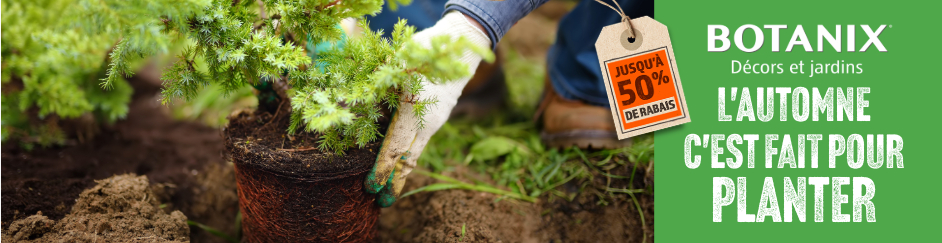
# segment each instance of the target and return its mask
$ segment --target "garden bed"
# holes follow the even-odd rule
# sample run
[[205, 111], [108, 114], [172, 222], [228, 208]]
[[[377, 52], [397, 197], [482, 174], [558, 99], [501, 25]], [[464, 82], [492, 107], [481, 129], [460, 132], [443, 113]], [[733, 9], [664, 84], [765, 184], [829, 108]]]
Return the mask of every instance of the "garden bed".
[[34, 215], [18, 220], [13, 221], [3, 234], [5, 239], [18, 242], [185, 242], [189, 241], [190, 231], [187, 225], [187, 218], [180, 211], [164, 212], [161, 205], [146, 176], [137, 176], [133, 174], [119, 175], [96, 181], [97, 185], [82, 192], [69, 213], [59, 220], [52, 220], [38, 212]]
[[[134, 86], [135, 93], [126, 119], [102, 128], [100, 133], [93, 140], [70, 146], [37, 149], [25, 151], [12, 144], [4, 144], [2, 155], [2, 228], [5, 232], [13, 220], [22, 219], [40, 211], [51, 220], [60, 220], [70, 211], [82, 191], [95, 185], [94, 181], [125, 173], [134, 173], [147, 176], [152, 184], [162, 184], [155, 192], [166, 205], [165, 209], [180, 209], [189, 219], [215, 227], [229, 234], [236, 234], [232, 227], [238, 208], [235, 193], [235, 183], [231, 167], [226, 165], [221, 155], [223, 148], [220, 130], [195, 123], [172, 120], [166, 107], [159, 104], [159, 84], [149, 83], [140, 79], [133, 79], [129, 82]], [[191, 230], [193, 242], [216, 241], [216, 237], [199, 230]]]

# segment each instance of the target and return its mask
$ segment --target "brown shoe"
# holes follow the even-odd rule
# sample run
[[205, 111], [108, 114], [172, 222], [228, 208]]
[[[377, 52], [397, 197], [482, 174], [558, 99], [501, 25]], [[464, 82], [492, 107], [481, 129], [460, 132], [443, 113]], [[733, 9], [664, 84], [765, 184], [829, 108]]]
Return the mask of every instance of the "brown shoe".
[[542, 123], [541, 140], [548, 148], [567, 148], [574, 145], [582, 149], [610, 149], [626, 147], [631, 144], [631, 139], [618, 140], [610, 109], [606, 107], [595, 106], [576, 100], [569, 100], [556, 94], [547, 76], [543, 100], [538, 107], [535, 118]]

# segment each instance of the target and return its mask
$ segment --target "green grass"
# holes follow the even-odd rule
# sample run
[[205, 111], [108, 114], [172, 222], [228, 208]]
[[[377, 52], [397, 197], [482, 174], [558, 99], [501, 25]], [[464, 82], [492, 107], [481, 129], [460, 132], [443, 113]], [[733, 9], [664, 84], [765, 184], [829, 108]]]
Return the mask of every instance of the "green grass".
[[439, 180], [446, 181], [446, 183], [439, 183], [431, 184], [405, 193], [400, 197], [404, 197], [421, 192], [454, 189], [461, 189], [485, 192], [530, 202], [535, 202], [536, 198], [528, 196], [525, 194], [499, 189], [487, 184], [474, 184], [462, 182], [456, 179], [442, 175], [421, 170], [415, 170], [414, 172], [428, 176]]
[[[640, 193], [653, 193], [653, 188], [632, 188], [639, 168], [649, 170], [653, 168], [654, 146], [653, 133], [636, 137], [632, 146], [620, 149], [593, 151], [586, 151], [575, 148], [563, 149], [545, 149], [539, 139], [538, 130], [532, 121], [504, 122], [503, 115], [489, 121], [453, 121], [446, 124], [432, 139], [419, 161], [419, 168], [414, 172], [442, 181], [407, 192], [402, 197], [424, 192], [455, 189], [492, 193], [501, 196], [497, 199], [510, 198], [534, 203], [542, 197], [552, 201], [559, 198], [571, 201], [581, 194], [587, 196], [596, 196], [597, 204], [606, 205], [620, 195], [628, 195], [628, 201], [633, 204], [639, 215], [642, 227], [647, 228], [645, 216], [636, 195]], [[490, 182], [478, 181], [464, 182], [442, 174], [448, 172], [456, 172], [458, 166], [465, 166], [475, 173], [490, 176]], [[612, 187], [612, 180], [628, 180], [628, 186], [624, 188]], [[629, 165], [631, 172], [625, 176], [612, 172]], [[559, 188], [568, 183], [578, 186], [578, 191], [573, 192]], [[642, 242], [646, 241], [648, 234], [644, 233]]]
[[[502, 196], [531, 202], [542, 196], [561, 197], [571, 200], [575, 195], [557, 188], [569, 182], [583, 182], [582, 189], [597, 175], [615, 179], [626, 179], [633, 180], [634, 172], [629, 175], [617, 175], [609, 172], [619, 167], [631, 165], [633, 169], [646, 166], [653, 157], [653, 136], [647, 135], [635, 138], [634, 146], [615, 150], [585, 151], [576, 148], [562, 149], [546, 149], [540, 141], [538, 130], [531, 121], [506, 123], [499, 117], [490, 121], [453, 121], [446, 124], [432, 139], [419, 161], [419, 173], [427, 175], [444, 182], [417, 189], [404, 194], [405, 196], [424, 191], [455, 189], [462, 189], [489, 192]], [[490, 175], [490, 182], [476, 181], [470, 183], [461, 181], [442, 175], [443, 172], [455, 171], [456, 166], [466, 166], [473, 172], [483, 175]], [[609, 190], [603, 188], [602, 192], [617, 193], [626, 188]], [[644, 189], [633, 189], [633, 193], [641, 193]]]

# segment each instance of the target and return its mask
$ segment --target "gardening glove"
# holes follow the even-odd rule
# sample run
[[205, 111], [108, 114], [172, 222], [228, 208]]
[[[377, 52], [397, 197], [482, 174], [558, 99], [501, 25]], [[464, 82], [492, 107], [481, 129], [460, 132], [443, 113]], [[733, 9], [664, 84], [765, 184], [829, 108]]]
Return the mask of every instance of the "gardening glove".
[[[464, 87], [470, 81], [470, 76], [457, 80], [435, 83], [426, 80], [422, 81], [424, 89], [417, 94], [418, 97], [432, 97], [438, 101], [430, 107], [424, 116], [425, 122], [425, 128], [418, 127], [418, 119], [413, 112], [413, 106], [408, 103], [402, 103], [392, 119], [377, 159], [376, 164], [364, 183], [369, 193], [378, 193], [377, 197], [378, 204], [383, 207], [388, 207], [392, 205], [401, 193], [407, 176], [415, 166], [417, 160], [422, 153], [431, 136], [446, 122]], [[460, 37], [464, 37], [474, 44], [487, 48], [492, 44], [487, 35], [472, 23], [462, 14], [458, 12], [451, 12], [445, 15], [434, 26], [414, 34], [412, 39], [426, 48], [430, 48], [430, 41], [434, 36], [448, 35], [455, 39]], [[473, 74], [483, 57], [468, 50], [460, 57], [460, 61], [468, 66], [469, 73]]]

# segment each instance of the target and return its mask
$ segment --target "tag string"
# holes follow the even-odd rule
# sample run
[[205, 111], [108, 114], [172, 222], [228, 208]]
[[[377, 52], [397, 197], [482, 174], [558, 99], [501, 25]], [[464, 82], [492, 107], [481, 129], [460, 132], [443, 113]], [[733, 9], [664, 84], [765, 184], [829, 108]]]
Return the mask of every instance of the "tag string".
[[595, 1], [604, 5], [612, 9], [618, 13], [621, 17], [621, 20], [629, 31], [629, 37], [631, 38], [635, 38], [635, 34], [633, 29], [630, 23], [630, 17], [626, 15], [617, 2], [617, 0], [612, 0], [617, 8], [600, 0], [595, 0]]

